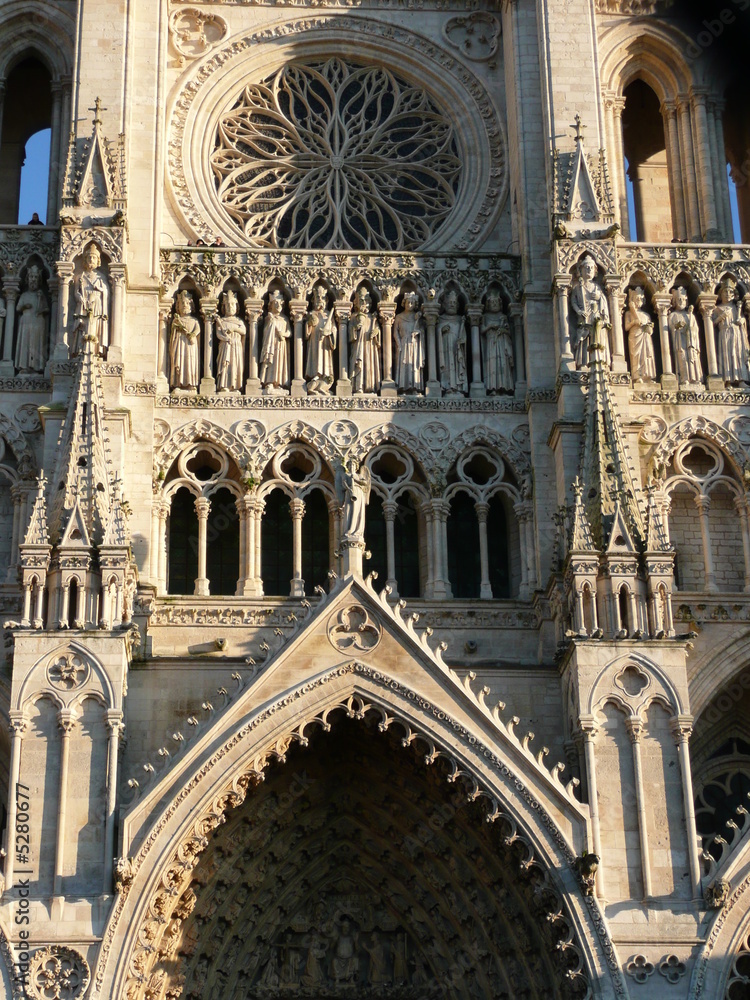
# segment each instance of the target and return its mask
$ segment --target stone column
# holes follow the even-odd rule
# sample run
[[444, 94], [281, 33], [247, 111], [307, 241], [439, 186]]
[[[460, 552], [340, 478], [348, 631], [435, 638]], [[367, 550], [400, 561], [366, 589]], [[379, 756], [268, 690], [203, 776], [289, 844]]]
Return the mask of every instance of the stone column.
[[170, 511], [170, 503], [167, 501], [162, 501], [158, 506], [157, 512], [159, 521], [158, 554], [158, 562], [157, 593], [167, 593], [167, 522]]
[[735, 497], [734, 504], [737, 511], [741, 526], [743, 546], [744, 566], [744, 593], [750, 593], [750, 524], [748, 518], [748, 508], [749, 498], [747, 493], [741, 496]]
[[677, 119], [680, 144], [681, 173], [680, 184], [684, 193], [686, 206], [687, 238], [691, 241], [700, 241], [701, 235], [700, 209], [699, 205], [695, 166], [695, 157], [693, 146], [691, 110], [689, 101], [683, 97], [677, 104]]
[[524, 398], [527, 390], [525, 356], [524, 329], [523, 317], [524, 313], [522, 302], [512, 302], [508, 309], [513, 337], [514, 347], [515, 379], [515, 395]]
[[110, 319], [110, 341], [107, 356], [107, 361], [119, 363], [123, 360], [123, 333], [126, 290], [126, 264], [110, 264], [109, 271], [112, 283], [112, 307]]
[[62, 140], [61, 114], [62, 110], [62, 83], [58, 80], [52, 80], [50, 87], [52, 100], [48, 197], [46, 215], [46, 224], [52, 226], [57, 224], [58, 200], [61, 189], [62, 173], [63, 169], [61, 152]]
[[62, 594], [60, 604], [60, 611], [57, 626], [59, 628], [68, 628], [69, 614], [70, 582], [65, 582], [61, 588]]
[[245, 309], [248, 328], [248, 354], [249, 358], [248, 377], [245, 387], [245, 395], [261, 395], [261, 384], [259, 376], [259, 362], [260, 340], [258, 324], [263, 312], [263, 299], [249, 298], [245, 300]]
[[680, 763], [684, 809], [690, 871], [694, 898], [698, 899], [702, 898], [701, 883], [701, 870], [693, 798], [693, 787], [689, 749], [689, 739], [692, 732], [693, 717], [686, 715], [676, 715], [670, 721]]
[[698, 296], [697, 303], [703, 319], [708, 367], [708, 375], [706, 381], [708, 391], [720, 391], [725, 388], [723, 376], [718, 373], [716, 346], [716, 340], [713, 322], [712, 313], [717, 301], [716, 295], [704, 292]]
[[613, 156], [617, 167], [617, 186], [615, 190], [615, 197], [619, 210], [619, 221], [625, 238], [633, 240], [634, 235], [629, 232], [629, 217], [627, 201], [627, 187], [625, 173], [622, 120], [622, 116], [625, 106], [625, 99], [619, 95], [612, 98], [612, 126], [614, 142]]
[[606, 276], [605, 283], [608, 297], [612, 329], [612, 372], [627, 372], [627, 366], [625, 357], [622, 321], [622, 312], [623, 308], [621, 287], [622, 279], [616, 275]]
[[709, 520], [710, 498], [701, 494], [694, 498], [699, 514], [703, 549], [705, 582], [705, 589], [713, 594], [717, 590], [711, 546]]
[[75, 269], [71, 263], [63, 262], [57, 262], [56, 268], [59, 284], [56, 339], [52, 361], [59, 361], [66, 360], [69, 356], [69, 345], [67, 333], [69, 320], [70, 298], [70, 289]]
[[660, 292], [653, 295], [653, 303], [657, 311], [659, 334], [659, 339], [662, 368], [661, 385], [665, 390], [677, 389], [678, 381], [673, 371], [668, 324], [668, 312], [671, 302], [671, 296], [667, 293]]
[[159, 334], [157, 346], [157, 393], [168, 393], [170, 386], [170, 330], [173, 305], [172, 297], [162, 297], [159, 301]]
[[489, 504], [483, 501], [475, 502], [475, 510], [477, 516], [479, 531], [480, 565], [481, 576], [480, 591], [480, 599], [492, 599], [493, 595], [489, 575], [488, 541], [487, 534], [487, 521], [489, 510]]
[[693, 126], [693, 147], [696, 159], [696, 166], [702, 237], [709, 242], [721, 242], [721, 234], [718, 227], [713, 179], [713, 165], [711, 155], [711, 141], [707, 113], [707, 95], [705, 91], [693, 88], [690, 97]]
[[3, 292], [6, 302], [6, 315], [4, 327], [2, 361], [0, 361], [0, 375], [13, 376], [15, 372], [13, 351], [14, 347], [15, 308], [20, 289], [20, 277], [6, 276], [3, 281]]
[[198, 576], [195, 582], [194, 595], [199, 596], [209, 596], [209, 581], [206, 575], [207, 547], [207, 522], [211, 507], [210, 501], [204, 497], [198, 497], [194, 504], [198, 521]]
[[236, 589], [236, 596], [240, 596], [246, 593], [248, 553], [249, 546], [248, 541], [248, 524], [249, 512], [245, 503], [246, 497], [243, 496], [235, 500], [235, 507], [237, 511], [239, 524], [239, 558], [238, 579]]
[[298, 397], [306, 395], [306, 385], [304, 377], [304, 353], [303, 349], [304, 337], [303, 325], [307, 311], [307, 301], [303, 299], [293, 299], [290, 304], [291, 313], [293, 321], [293, 376], [291, 384], [291, 396]]
[[574, 357], [571, 347], [569, 321], [569, 294], [572, 281], [571, 275], [566, 273], [559, 273], [555, 275], [553, 284], [557, 303], [557, 313], [558, 333], [557, 342], [559, 346], [559, 367], [566, 370], [571, 370], [575, 367], [574, 362]]
[[103, 895], [113, 892], [113, 868], [115, 844], [115, 836], [118, 777], [118, 762], [119, 744], [122, 728], [122, 712], [114, 710], [107, 710], [107, 725], [109, 730], [108, 743], [107, 792], [107, 806], [105, 820], [105, 833]]
[[[6, 844], [6, 854], [4, 870], [5, 882], [5, 890], [10, 889], [13, 885], [15, 857], [14, 844], [14, 836], [16, 828], [18, 787], [20, 776], [21, 754], [23, 737], [28, 724], [21, 711], [10, 711], [10, 717], [9, 728], [11, 736], [11, 744], [9, 768]], [[23, 790], [28, 793], [30, 789], [22, 785]]]
[[216, 391], [216, 384], [213, 372], [213, 325], [217, 310], [217, 302], [216, 298], [202, 297], [200, 301], [200, 311], [204, 321], [203, 342], [203, 374], [200, 380], [200, 387], [199, 391], [201, 395], [214, 395]]
[[386, 543], [387, 577], [386, 584], [390, 589], [392, 598], [398, 598], [398, 588], [395, 567], [395, 519], [398, 508], [398, 502], [389, 499], [383, 502], [383, 512], [386, 530]]
[[434, 290], [430, 289], [429, 299], [424, 304], [422, 310], [426, 325], [427, 363], [427, 380], [425, 386], [425, 396], [440, 396], [442, 391], [438, 373], [438, 368], [436, 346], [436, 325], [439, 313], [439, 308]]
[[36, 589], [34, 615], [32, 624], [35, 629], [42, 629], [44, 626], [43, 611], [43, 603], [45, 588], [43, 581], [38, 576]]
[[7, 583], [14, 583], [17, 577], [19, 560], [19, 545], [23, 543], [24, 527], [22, 521], [23, 499], [23, 487], [18, 483], [14, 483], [10, 490], [13, 507], [13, 519], [10, 562], [6, 579]]
[[432, 500], [433, 516], [434, 564], [434, 599], [450, 599], [452, 595], [447, 565], [447, 520], [450, 513], [450, 505], [448, 501], [441, 499]]
[[481, 304], [474, 303], [467, 306], [467, 314], [470, 324], [471, 338], [472, 364], [471, 381], [469, 394], [471, 398], [483, 398], [486, 394], [485, 386], [482, 380], [481, 365], [481, 352], [479, 327], [483, 310]]
[[434, 529], [433, 524], [434, 516], [431, 500], [425, 500], [420, 506], [420, 510], [423, 520], [424, 527], [425, 545], [427, 560], [427, 568], [424, 597], [430, 599], [434, 598], [435, 580], [434, 539]]
[[384, 397], [396, 397], [397, 389], [393, 376], [393, 350], [392, 329], [395, 316], [395, 302], [379, 302], [378, 310], [383, 326], [383, 374], [380, 395]]
[[75, 724], [75, 713], [70, 709], [61, 709], [58, 715], [58, 722], [61, 733], [58, 805], [53, 892], [54, 897], [62, 895], [62, 880], [64, 869], [64, 861], [67, 820], [67, 798], [70, 744], [70, 735]]
[[713, 184], [718, 226], [720, 231], [720, 242], [733, 242], [733, 229], [730, 204], [724, 134], [722, 121], [725, 104], [723, 100], [713, 99], [707, 106], [709, 136], [713, 169]]
[[664, 101], [661, 107], [665, 136], [669, 187], [671, 202], [674, 234], [677, 239], [686, 240], [688, 236], [685, 195], [683, 187], [680, 143], [676, 104], [674, 100]]
[[533, 566], [533, 503], [529, 500], [522, 500], [514, 504], [514, 511], [518, 520], [520, 547], [521, 577], [518, 597], [523, 600], [528, 599], [532, 588], [532, 578], [534, 581], [536, 576]]
[[254, 559], [254, 572], [253, 574], [256, 586], [257, 596], [262, 596], [264, 592], [261, 570], [262, 519], [262, 517], [265, 507], [265, 501], [261, 499], [255, 501], [254, 521], [253, 522], [255, 534]]
[[348, 372], [348, 325], [353, 304], [348, 300], [337, 300], [334, 304], [336, 320], [338, 324], [338, 342], [339, 376], [336, 386], [335, 393], [337, 397], [347, 397], [352, 395], [351, 381]]
[[579, 723], [584, 745], [584, 753], [586, 768], [587, 785], [593, 847], [593, 852], [599, 859], [599, 865], [596, 876], [596, 889], [600, 898], [604, 896], [604, 878], [600, 828], [595, 752], [594, 742], [597, 730], [592, 717], [581, 717]]
[[293, 523], [293, 576], [291, 582], [291, 597], [305, 597], [304, 581], [302, 575], [302, 522], [305, 511], [305, 502], [298, 498], [293, 498], [290, 502], [290, 512]]
[[644, 900], [648, 900], [652, 894], [648, 830], [641, 750], [641, 739], [644, 725], [640, 719], [632, 718], [625, 718], [626, 726], [632, 745], [635, 783], [636, 787], [637, 806], [642, 869]]

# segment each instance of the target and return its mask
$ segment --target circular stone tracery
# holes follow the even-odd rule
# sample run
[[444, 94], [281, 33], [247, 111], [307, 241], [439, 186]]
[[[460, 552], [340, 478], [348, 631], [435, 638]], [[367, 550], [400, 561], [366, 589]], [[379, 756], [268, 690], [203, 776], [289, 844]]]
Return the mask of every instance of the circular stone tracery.
[[334, 58], [322, 63], [290, 63], [258, 84], [248, 85], [231, 110], [220, 119], [210, 163], [222, 205], [249, 242], [264, 247], [364, 250], [415, 250], [427, 243], [451, 214], [458, 195], [461, 163], [456, 136], [450, 120], [426, 92], [381, 67], [359, 66]]

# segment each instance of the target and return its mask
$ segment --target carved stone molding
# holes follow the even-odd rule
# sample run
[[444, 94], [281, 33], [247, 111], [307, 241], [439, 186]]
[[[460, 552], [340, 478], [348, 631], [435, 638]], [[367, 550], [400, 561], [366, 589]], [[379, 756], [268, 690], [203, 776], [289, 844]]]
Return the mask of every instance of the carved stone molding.
[[473, 61], [491, 61], [497, 53], [501, 31], [501, 24], [493, 14], [485, 11], [475, 11], [466, 16], [453, 17], [443, 26], [443, 34], [450, 45], [458, 50], [467, 58]]
[[104, 226], [96, 226], [81, 228], [71, 225], [62, 225], [60, 233], [60, 260], [67, 262], [71, 262], [82, 253], [85, 247], [92, 242], [96, 243], [112, 263], [126, 264], [126, 245], [127, 241], [125, 228], [121, 226], [108, 227]]
[[182, 7], [171, 14], [169, 21], [171, 43], [178, 54], [184, 58], [198, 58], [224, 40], [228, 32], [228, 26], [225, 20], [217, 14], [207, 13], [192, 7]]
[[76, 951], [65, 946], [51, 945], [35, 951], [29, 963], [28, 995], [36, 1000], [76, 1000], [84, 995], [90, 981], [90, 970], [85, 958]]
[[0, 268], [5, 275], [19, 275], [34, 255], [42, 260], [49, 276], [54, 273], [54, 266], [59, 254], [59, 235], [57, 231], [46, 227], [1, 227], [0, 232]]
[[596, 0], [596, 8], [598, 13], [641, 15], [652, 14], [660, 8], [665, 10], [672, 6], [674, 0]]
[[340, 611], [329, 621], [328, 630], [328, 637], [334, 647], [342, 652], [346, 651], [367, 652], [372, 651], [379, 644], [382, 632], [381, 628], [373, 622], [366, 610], [360, 605], [353, 605]]

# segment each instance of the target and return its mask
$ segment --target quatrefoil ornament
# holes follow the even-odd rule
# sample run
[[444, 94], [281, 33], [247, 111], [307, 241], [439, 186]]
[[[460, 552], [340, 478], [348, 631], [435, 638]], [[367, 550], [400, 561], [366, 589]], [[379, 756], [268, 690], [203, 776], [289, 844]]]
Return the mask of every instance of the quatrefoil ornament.
[[69, 652], [59, 656], [47, 667], [48, 682], [55, 688], [63, 691], [70, 691], [85, 683], [88, 677], [89, 668], [83, 659], [75, 653]]
[[354, 651], [365, 652], [373, 650], [379, 643], [382, 631], [371, 619], [365, 609], [359, 605], [352, 605], [333, 615], [329, 623], [328, 636], [334, 647], [341, 651]]

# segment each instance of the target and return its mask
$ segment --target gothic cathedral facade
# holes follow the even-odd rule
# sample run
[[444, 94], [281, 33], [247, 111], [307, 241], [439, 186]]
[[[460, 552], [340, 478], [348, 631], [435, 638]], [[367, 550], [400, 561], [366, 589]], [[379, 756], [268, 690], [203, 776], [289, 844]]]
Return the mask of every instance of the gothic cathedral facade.
[[[0, 687], [0, 996], [13, 1000], [439, 1000], [748, 1000], [750, 983], [750, 103], [745, 70], [750, 2], [674, 0], [6, 0], [0, 4]], [[49, 163], [34, 182], [35, 216], [19, 207], [31, 137], [49, 136]]]

